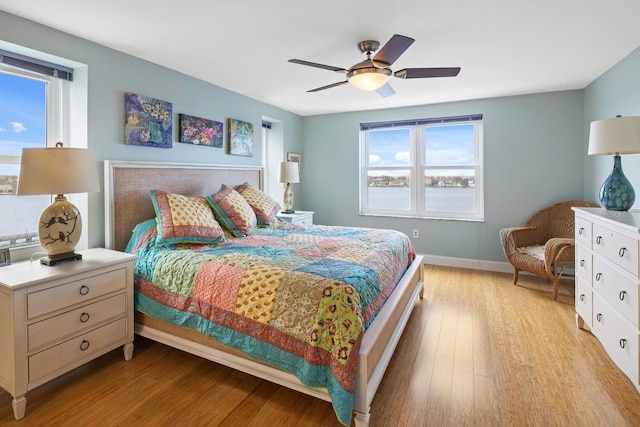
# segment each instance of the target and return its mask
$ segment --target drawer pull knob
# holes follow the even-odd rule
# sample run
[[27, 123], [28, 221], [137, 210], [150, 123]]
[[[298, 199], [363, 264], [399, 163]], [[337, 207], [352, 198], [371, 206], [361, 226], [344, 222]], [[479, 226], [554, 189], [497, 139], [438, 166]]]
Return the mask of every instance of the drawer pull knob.
[[599, 246], [600, 245], [602, 241], [602, 237], [601, 236], [597, 236], [596, 238], [596, 242]]
[[625, 340], [624, 338], [619, 340], [619, 344], [622, 349], [626, 348], [626, 338]]
[[585, 260], [583, 259], [581, 260], [580, 261], [580, 266], [583, 267], [585, 266]]
[[579, 295], [580, 301], [584, 301], [585, 299], [585, 294], [581, 294], [580, 297]]
[[578, 232], [579, 235], [583, 235], [584, 231], [584, 227], [581, 227]]
[[596, 316], [597, 321], [600, 322], [602, 321], [602, 314], [600, 313], [599, 312]]
[[83, 312], [80, 317], [80, 321], [83, 323], [85, 323], [89, 320], [90, 316], [88, 313], [84, 312]]
[[89, 288], [88, 286], [84, 285], [82, 285], [79, 291], [80, 293], [80, 295], [84, 296], [88, 294], [90, 289]]
[[622, 290], [624, 291], [620, 291], [619, 296], [620, 301], [624, 301], [626, 295], [626, 291]]
[[83, 340], [80, 346], [81, 351], [84, 351], [88, 349], [90, 345], [89, 341], [85, 340]]
[[627, 249], [623, 247], [619, 249], [619, 255], [620, 257], [624, 257], [625, 254], [627, 250]]
[[595, 275], [596, 281], [600, 281], [600, 280], [602, 277], [602, 273], [596, 273], [596, 277]]

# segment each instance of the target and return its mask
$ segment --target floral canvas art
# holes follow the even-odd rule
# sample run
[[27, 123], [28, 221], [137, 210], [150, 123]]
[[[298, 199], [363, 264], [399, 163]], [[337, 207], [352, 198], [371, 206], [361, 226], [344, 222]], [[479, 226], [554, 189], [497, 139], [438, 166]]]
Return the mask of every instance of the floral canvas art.
[[192, 116], [184, 114], [179, 114], [180, 128], [180, 142], [198, 145], [202, 145], [220, 148], [223, 146], [223, 123], [207, 119]]
[[127, 92], [125, 95], [125, 110], [126, 114], [125, 133], [125, 144], [148, 146], [163, 148], [172, 148], [172, 103], [156, 99]]
[[229, 118], [229, 126], [228, 124], [229, 132], [229, 154], [252, 157], [253, 153], [252, 145], [253, 141], [253, 124], [251, 123]]

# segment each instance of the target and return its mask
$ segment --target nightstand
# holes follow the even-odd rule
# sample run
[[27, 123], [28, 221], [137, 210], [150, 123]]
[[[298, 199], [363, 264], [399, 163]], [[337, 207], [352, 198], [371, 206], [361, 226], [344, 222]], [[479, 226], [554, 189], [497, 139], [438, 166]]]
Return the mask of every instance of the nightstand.
[[310, 211], [296, 211], [291, 214], [287, 214], [280, 212], [276, 215], [279, 220], [293, 224], [306, 225], [313, 225], [313, 218], [314, 212]]
[[134, 332], [133, 309], [133, 263], [134, 255], [103, 249], [93, 249], [82, 252], [83, 260], [63, 263], [52, 267], [43, 265], [37, 261], [14, 264], [0, 269], [0, 385], [13, 396], [14, 418], [19, 419], [24, 418], [26, 407], [26, 393], [35, 388], [122, 345], [125, 360], [132, 359]]

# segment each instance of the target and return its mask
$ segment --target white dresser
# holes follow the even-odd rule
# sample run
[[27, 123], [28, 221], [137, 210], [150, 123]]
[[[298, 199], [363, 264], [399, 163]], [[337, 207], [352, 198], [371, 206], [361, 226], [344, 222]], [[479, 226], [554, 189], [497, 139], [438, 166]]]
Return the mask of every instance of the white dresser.
[[576, 264], [576, 325], [581, 328], [586, 324], [601, 343], [615, 363], [632, 381], [640, 391], [640, 320], [639, 303], [640, 273], [639, 268], [640, 246], [640, 209], [624, 212], [608, 211], [601, 208], [572, 208], [575, 212]]
[[48, 381], [122, 345], [125, 359], [130, 361], [133, 351], [134, 328], [133, 315], [133, 255], [104, 249], [92, 249], [82, 252], [83, 260], [64, 263], [52, 267], [41, 265], [38, 261], [20, 263], [0, 268], [0, 385], [13, 396], [13, 407], [15, 418], [20, 420], [25, 414], [27, 392]]

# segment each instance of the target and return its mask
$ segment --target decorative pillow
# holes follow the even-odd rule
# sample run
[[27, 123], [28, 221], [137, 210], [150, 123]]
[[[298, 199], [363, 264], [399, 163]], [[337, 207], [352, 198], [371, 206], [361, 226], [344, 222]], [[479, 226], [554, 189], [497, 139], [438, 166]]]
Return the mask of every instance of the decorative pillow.
[[224, 233], [216, 219], [205, 197], [192, 197], [156, 190], [149, 190], [156, 214], [157, 226], [156, 245], [184, 243], [209, 244], [217, 244], [225, 241]]
[[151, 245], [155, 244], [155, 240], [157, 235], [157, 222], [155, 218], [151, 218], [136, 225], [133, 230], [132, 235], [125, 249], [125, 252], [132, 253], [136, 253], [139, 249], [141, 247], [151, 241]]
[[206, 197], [212, 208], [219, 223], [235, 237], [244, 237], [250, 234], [257, 224], [257, 218], [252, 208], [242, 196], [231, 187], [223, 184], [217, 193]]
[[252, 208], [257, 218], [258, 225], [263, 226], [268, 226], [274, 219], [276, 214], [280, 209], [280, 205], [275, 200], [265, 193], [246, 182], [246, 183], [236, 188], [236, 191], [242, 195], [242, 196]]

